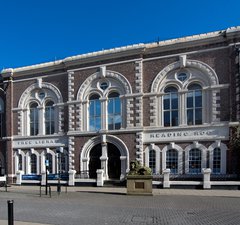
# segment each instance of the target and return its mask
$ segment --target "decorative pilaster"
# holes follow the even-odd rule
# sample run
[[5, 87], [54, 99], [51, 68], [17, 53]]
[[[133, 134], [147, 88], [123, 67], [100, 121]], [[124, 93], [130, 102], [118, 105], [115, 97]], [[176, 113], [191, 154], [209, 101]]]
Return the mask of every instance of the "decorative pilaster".
[[23, 117], [24, 115], [22, 110], [20, 111], [18, 111], [18, 135], [24, 135], [23, 130], [23, 122], [24, 118]]
[[64, 107], [63, 106], [59, 106], [58, 109], [59, 113], [58, 114], [58, 122], [59, 120], [58, 127], [58, 132], [61, 133], [63, 132], [64, 120]]
[[156, 96], [152, 96], [151, 98], [150, 96], [150, 126], [156, 126], [157, 124], [157, 98]]
[[[136, 74], [135, 72], [135, 77], [136, 93], [138, 93], [142, 94], [143, 90], [143, 79], [142, 64], [142, 60], [138, 61], [137, 60], [135, 64], [135, 68]], [[140, 127], [143, 126], [143, 97], [141, 96], [137, 97], [136, 96], [135, 107], [135, 111], [136, 127]]]
[[212, 122], [220, 122], [220, 91], [218, 90], [213, 90], [212, 93]]
[[74, 99], [74, 72], [68, 72], [68, 95], [69, 109], [68, 113], [69, 121], [68, 126], [69, 124], [69, 131], [73, 131], [74, 129], [74, 115], [75, 111], [74, 109], [74, 105], [71, 104], [71, 103]]
[[74, 166], [74, 160], [75, 150], [75, 146], [74, 137], [69, 137], [68, 147], [69, 149], [69, 170], [73, 170], [75, 169]]
[[134, 119], [133, 114], [134, 116], [133, 105], [133, 98], [128, 98], [127, 101], [127, 128], [133, 127], [134, 125]]
[[137, 134], [136, 132], [136, 160], [139, 161], [140, 164], [143, 165], [143, 134], [142, 132], [138, 132]]

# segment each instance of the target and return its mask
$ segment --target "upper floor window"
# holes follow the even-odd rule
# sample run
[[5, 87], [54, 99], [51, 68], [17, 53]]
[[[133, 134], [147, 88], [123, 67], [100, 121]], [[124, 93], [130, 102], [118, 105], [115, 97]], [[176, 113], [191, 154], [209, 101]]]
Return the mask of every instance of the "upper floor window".
[[165, 92], [165, 94], [163, 98], [163, 102], [164, 120], [164, 126], [168, 127], [169, 126], [178, 126], [178, 96], [177, 89], [174, 87], [167, 87], [164, 92]]
[[101, 103], [99, 99], [101, 97], [97, 94], [93, 94], [95, 95], [91, 95], [89, 99], [89, 130], [92, 131], [96, 131], [101, 129]]
[[39, 131], [39, 123], [38, 118], [39, 120], [39, 115], [38, 110], [39, 112], [38, 105], [39, 104], [35, 103], [36, 102], [30, 104], [30, 135], [38, 135]]
[[193, 84], [188, 87], [187, 100], [187, 124], [190, 125], [195, 125], [202, 124], [202, 87], [198, 84]]
[[45, 134], [53, 134], [55, 131], [55, 116], [54, 103], [52, 101], [48, 101], [45, 106]]
[[108, 128], [109, 130], [113, 130], [120, 129], [121, 127], [122, 120], [121, 111], [121, 102], [119, 96], [119, 94], [115, 92], [109, 94], [108, 99]]

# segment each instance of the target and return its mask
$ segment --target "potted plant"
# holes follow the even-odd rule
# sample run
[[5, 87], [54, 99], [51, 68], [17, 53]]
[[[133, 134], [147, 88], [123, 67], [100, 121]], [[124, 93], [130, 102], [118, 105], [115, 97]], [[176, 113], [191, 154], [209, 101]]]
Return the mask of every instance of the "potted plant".
[[148, 167], [141, 166], [139, 162], [137, 161], [131, 161], [130, 164], [130, 170], [127, 176], [127, 194], [132, 195], [152, 195], [152, 173], [150, 168]]

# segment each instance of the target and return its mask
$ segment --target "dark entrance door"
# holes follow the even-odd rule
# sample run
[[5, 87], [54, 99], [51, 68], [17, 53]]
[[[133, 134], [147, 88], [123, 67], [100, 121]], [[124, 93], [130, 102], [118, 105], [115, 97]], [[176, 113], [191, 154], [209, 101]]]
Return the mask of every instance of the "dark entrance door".
[[114, 145], [110, 143], [108, 143], [108, 175], [110, 179], [120, 179], [121, 172], [121, 168], [120, 153], [117, 147]]
[[94, 146], [92, 150], [90, 152], [89, 170], [89, 177], [92, 178], [97, 178], [97, 174], [96, 171], [97, 169], [101, 169], [101, 163], [100, 158], [102, 154], [102, 151], [101, 144], [97, 144], [99, 145]]

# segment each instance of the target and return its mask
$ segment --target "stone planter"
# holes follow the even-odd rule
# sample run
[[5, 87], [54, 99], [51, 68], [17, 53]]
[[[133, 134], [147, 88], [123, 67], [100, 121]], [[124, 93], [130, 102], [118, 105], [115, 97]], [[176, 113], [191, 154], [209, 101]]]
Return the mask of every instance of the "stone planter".
[[130, 195], [152, 195], [152, 175], [128, 175], [127, 178], [127, 194]]

